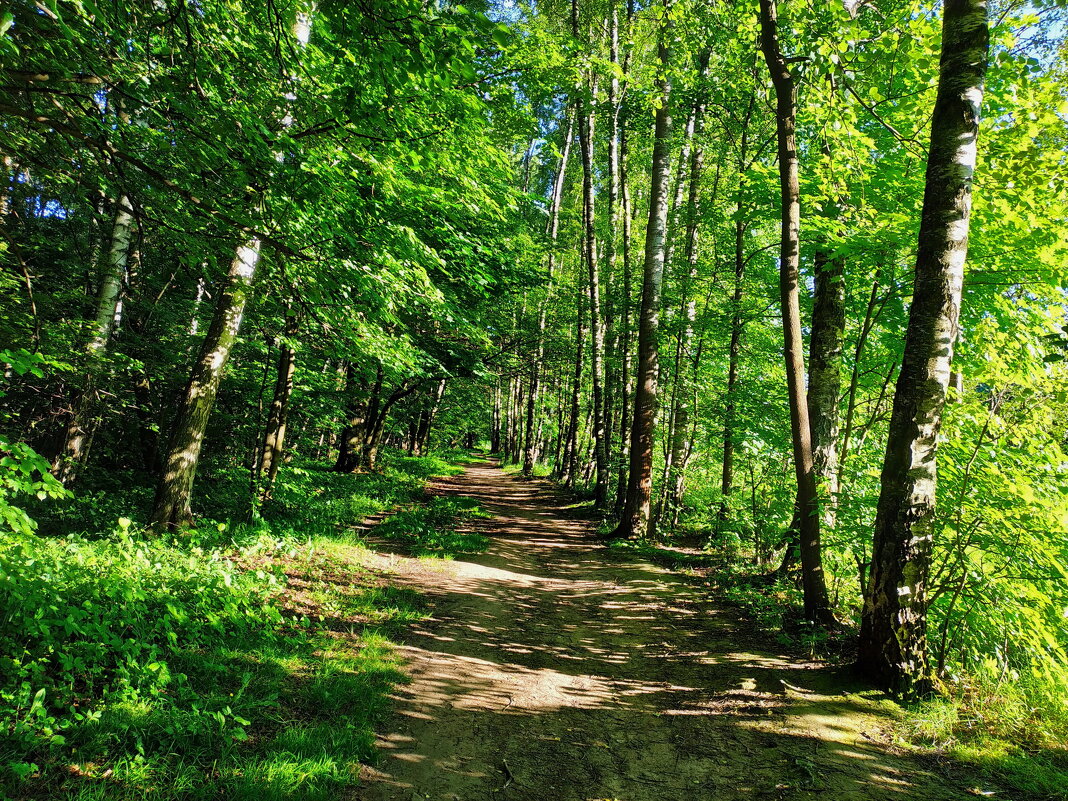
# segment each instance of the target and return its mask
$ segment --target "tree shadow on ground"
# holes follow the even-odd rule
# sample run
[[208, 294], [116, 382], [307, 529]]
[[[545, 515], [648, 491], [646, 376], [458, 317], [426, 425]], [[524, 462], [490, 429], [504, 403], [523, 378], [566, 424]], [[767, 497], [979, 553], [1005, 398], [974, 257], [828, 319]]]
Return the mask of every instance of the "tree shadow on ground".
[[732, 611], [714, 606], [694, 585], [630, 554], [622, 558], [597, 545], [586, 522], [560, 514], [564, 500], [545, 483], [508, 477], [486, 464], [470, 467], [466, 476], [438, 481], [434, 491], [475, 496], [494, 518], [469, 521], [470, 529], [494, 540], [489, 552], [435, 567], [390, 557], [398, 581], [427, 593], [434, 617], [411, 627], [402, 650], [413, 680], [394, 694], [395, 714], [378, 741], [383, 754], [378, 769], [366, 769], [361, 799], [615, 799], [619, 800], [810, 798], [815, 791], [836, 799], [958, 799], [970, 797], [968, 784], [951, 763], [922, 762], [887, 745], [883, 730], [895, 708], [841, 670], [788, 654]]

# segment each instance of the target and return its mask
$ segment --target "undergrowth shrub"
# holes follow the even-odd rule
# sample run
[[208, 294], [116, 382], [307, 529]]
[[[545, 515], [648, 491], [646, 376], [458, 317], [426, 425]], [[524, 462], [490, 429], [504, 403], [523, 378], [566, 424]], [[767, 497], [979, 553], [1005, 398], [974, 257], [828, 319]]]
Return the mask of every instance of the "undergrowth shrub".
[[[154, 538], [140, 529], [152, 493], [147, 481], [131, 475], [126, 494], [107, 485], [115, 476], [87, 476], [88, 490], [65, 502], [23, 504], [27, 519], [42, 516], [39, 532], [0, 533], [0, 798], [8, 790], [44, 797], [108, 798], [332, 798], [356, 780], [355, 763], [373, 757], [372, 720], [384, 710], [389, 687], [402, 680], [390, 643], [377, 630], [420, 617], [415, 599], [377, 587], [367, 571], [352, 562], [347, 529], [365, 516], [420, 497], [427, 479], [453, 470], [437, 457], [410, 458], [390, 454], [381, 473], [345, 475], [307, 465], [284, 471], [275, 498], [259, 518], [247, 516], [247, 470], [216, 468], [205, 477], [209, 508], [223, 523], [201, 518], [197, 527]], [[292, 605], [293, 578], [304, 591], [305, 604]], [[102, 521], [124, 508], [117, 498], [131, 503], [117, 525]]]
[[53, 541], [31, 538], [4, 541], [0, 550], [0, 747], [10, 755], [36, 756], [51, 748], [65, 746], [69, 729], [98, 717], [97, 700], [128, 704], [150, 699], [183, 710], [191, 729], [208, 729], [240, 739], [248, 722], [227, 705], [204, 705], [182, 672], [174, 670], [169, 656], [179, 649], [188, 651], [222, 644], [274, 638], [283, 619], [272, 601], [281, 584], [272, 571], [241, 571], [221, 551], [181, 550], [168, 541], [136, 540], [125, 523], [108, 539]]
[[942, 686], [942, 693], [936, 698], [915, 705], [909, 710], [904, 733], [909, 741], [932, 747], [999, 773], [1011, 775], [1017, 785], [1034, 792], [1068, 797], [1068, 676], [1038, 678], [1007, 673], [991, 658], [965, 676]]

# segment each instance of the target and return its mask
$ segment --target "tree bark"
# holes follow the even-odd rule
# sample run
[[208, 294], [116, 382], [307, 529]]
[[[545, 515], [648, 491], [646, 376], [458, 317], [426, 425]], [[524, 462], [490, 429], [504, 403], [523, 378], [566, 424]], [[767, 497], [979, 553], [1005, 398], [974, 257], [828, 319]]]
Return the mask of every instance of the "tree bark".
[[[579, 129], [579, 134], [583, 173], [583, 201], [584, 253], [588, 274], [592, 400], [592, 430], [595, 476], [594, 509], [601, 512], [606, 508], [608, 491], [608, 446], [606, 434], [604, 399], [604, 359], [605, 337], [601, 306], [601, 292], [597, 245], [593, 167], [593, 155], [595, 123], [593, 101], [584, 101]], [[596, 97], [596, 85], [590, 91]]]
[[547, 259], [547, 296], [545, 302], [539, 305], [536, 348], [531, 371], [530, 389], [527, 400], [527, 427], [524, 449], [522, 476], [532, 477], [536, 453], [536, 431], [535, 420], [540, 388], [544, 357], [544, 341], [547, 309], [552, 292], [555, 269], [555, 250], [558, 237], [560, 212], [564, 183], [573, 135], [574, 116], [570, 109], [566, 115], [566, 132], [562, 143], [560, 160], [553, 186], [547, 230], [549, 241], [549, 251]]
[[743, 217], [745, 208], [742, 188], [745, 174], [749, 166], [748, 157], [749, 129], [756, 100], [755, 90], [749, 96], [740, 134], [737, 164], [738, 182], [734, 220], [734, 286], [731, 307], [731, 333], [728, 350], [728, 374], [726, 392], [723, 431], [723, 449], [721, 479], [721, 499], [717, 524], [721, 526], [728, 521], [730, 514], [730, 497], [733, 491], [736, 408], [735, 402], [740, 365], [740, 349], [743, 330], [742, 305], [743, 300], [746, 262], [745, 253], [745, 235], [747, 226]]
[[881, 265], [876, 274], [866, 307], [865, 317], [860, 329], [853, 353], [853, 363], [847, 397], [845, 421], [842, 432], [838, 464], [838, 481], [840, 487], [843, 482], [843, 477], [853, 430], [856, 402], [862, 363], [868, 337], [882, 311], [892, 294], [892, 284], [879, 303], [878, 298], [883, 267]]
[[835, 524], [838, 492], [838, 472], [839, 396], [841, 392], [841, 372], [845, 322], [845, 286], [844, 259], [820, 249], [815, 255], [814, 297], [809, 347], [808, 404], [813, 452], [813, 463], [818, 489], [824, 497], [822, 502], [823, 524], [832, 528]]
[[494, 382], [493, 405], [491, 429], [490, 454], [497, 455], [501, 449], [501, 395], [500, 378], [498, 377]]
[[57, 456], [53, 469], [56, 478], [65, 485], [73, 484], [86, 459], [92, 430], [96, 424], [93, 420], [98, 400], [96, 384], [101, 361], [107, 349], [114, 325], [129, 254], [135, 221], [130, 206], [129, 198], [123, 194], [116, 203], [111, 241], [98, 292], [94, 317], [86, 350], [85, 386], [74, 394], [62, 452]]
[[565, 485], [570, 488], [574, 486], [577, 473], [579, 420], [580, 413], [583, 355], [585, 330], [583, 321], [582, 306], [580, 301], [578, 319], [576, 325], [576, 335], [575, 356], [569, 419], [563, 457], [564, 464], [562, 473]]
[[728, 372], [723, 434], [723, 452], [721, 478], [721, 501], [719, 513], [719, 522], [724, 523], [730, 518], [730, 497], [733, 491], [736, 405], [736, 397], [740, 363], [740, 345], [743, 326], [741, 307], [744, 294], [745, 265], [744, 244], [746, 225], [742, 218], [743, 202], [739, 192], [737, 203], [735, 226], [734, 288], [731, 311], [731, 332], [728, 356]]
[[420, 456], [424, 455], [427, 449], [430, 434], [447, 385], [447, 378], [442, 378], [436, 383], [425, 408], [419, 418], [419, 422], [414, 441], [414, 455]]
[[901, 368], [894, 397], [875, 528], [871, 570], [865, 595], [857, 666], [862, 673], [886, 689], [909, 699], [930, 691], [927, 636], [927, 582], [933, 544], [937, 475], [937, 440], [950, 377], [954, 344], [957, 339], [964, 267], [967, 252], [973, 179], [982, 97], [989, 50], [989, 33], [986, 0], [945, 0], [943, 16], [943, 38], [938, 89], [934, 107], [912, 301]]
[[670, 62], [669, 44], [671, 35], [670, 2], [665, 0], [663, 21], [661, 25], [658, 46], [660, 73], [657, 83], [659, 102], [655, 115], [651, 175], [649, 218], [647, 227], [638, 341], [638, 361], [633, 423], [631, 433], [629, 474], [624, 513], [614, 533], [618, 537], [644, 539], [653, 534], [650, 530], [654, 440], [656, 422], [659, 362], [658, 346], [660, 302], [665, 260], [670, 172], [671, 120], [669, 108], [670, 84], [665, 72]]
[[[621, 291], [614, 291], [618, 262], [617, 238], [619, 233], [620, 203], [620, 83], [617, 71], [619, 64], [619, 17], [617, 3], [612, 3], [609, 19], [609, 57], [612, 68], [609, 80], [607, 101], [609, 128], [607, 144], [609, 229], [605, 241], [605, 269], [607, 277], [606, 295], [607, 301], [605, 335], [606, 340], [605, 397], [605, 452], [608, 474], [607, 481], [611, 483], [613, 469], [618, 467], [612, 461], [612, 448], [616, 429], [615, 415], [621, 413], [627, 403], [619, 396], [622, 384], [616, 370], [622, 368], [622, 360], [610, 358], [618, 355], [621, 339], [616, 320], [622, 314], [629, 299], [628, 289], [624, 286]], [[618, 482], [614, 490], [605, 490], [610, 494], [618, 489]]]
[[633, 281], [632, 256], [632, 221], [630, 193], [625, 165], [628, 152], [626, 128], [620, 133], [620, 165], [619, 170], [622, 205], [622, 287], [620, 349], [621, 363], [619, 391], [619, 464], [614, 514], [621, 519], [625, 511], [629, 479], [630, 435], [633, 424], [633, 408], [630, 403], [633, 395], [633, 378], [631, 316], [631, 285]]
[[[674, 527], [684, 493], [686, 473], [692, 450], [691, 413], [695, 403], [696, 367], [690, 367], [693, 352], [697, 314], [697, 300], [693, 289], [697, 278], [698, 252], [698, 226], [700, 211], [700, 189], [704, 163], [703, 147], [698, 142], [692, 146], [689, 169], [689, 185], [686, 209], [685, 253], [686, 271], [682, 278], [682, 328], [677, 343], [671, 438], [664, 483], [663, 501], [657, 523], [667, 520]], [[699, 106], [695, 112], [694, 131], [700, 133], [705, 109]]]
[[[365, 385], [360, 386], [357, 391], [358, 376], [354, 365], [350, 363], [345, 366], [345, 393], [349, 398], [346, 413], [346, 423], [339, 436], [339, 454], [333, 470], [337, 472], [355, 472], [359, 467], [369, 415], [369, 397], [364, 397]], [[372, 392], [380, 392], [380, 384]]]
[[799, 297], [799, 248], [800, 202], [796, 137], [796, 92], [794, 78], [780, 49], [778, 37], [777, 10], [775, 0], [760, 0], [761, 49], [770, 72], [776, 95], [776, 115], [781, 198], [780, 297], [784, 334], [784, 349], [791, 418], [791, 431], [798, 500], [801, 512], [800, 528], [804, 611], [808, 619], [823, 624], [833, 623], [822, 565], [818, 505], [805, 384], [805, 371]]
[[382, 401], [378, 392], [374, 397], [375, 402], [373, 412], [369, 411], [361, 459], [361, 467], [369, 471], [377, 470], [377, 463], [383, 437], [385, 426], [390, 410], [401, 400], [415, 392], [422, 384], [418, 381], [411, 383], [406, 380]]
[[[172, 528], [188, 524], [192, 519], [190, 505], [191, 493], [203, 440], [225, 366], [238, 339], [245, 308], [260, 259], [262, 244], [258, 237], [253, 237], [236, 248], [224, 285], [216, 303], [212, 321], [193, 369], [186, 393], [178, 410], [161, 479], [157, 489], [150, 520], [153, 528]], [[302, 48], [309, 40], [312, 19], [309, 9], [298, 8], [289, 32]], [[293, 125], [293, 116], [287, 111], [280, 123], [287, 128]], [[287, 93], [284, 99], [288, 102], [296, 95]]]
[[261, 502], [269, 498], [283, 458], [290, 400], [292, 395], [296, 365], [296, 352], [289, 338], [295, 337], [298, 331], [297, 321], [295, 317], [287, 314], [284, 336], [281, 342], [272, 401], [269, 410], [259, 465], [259, 490]]
[[192, 487], [207, 425], [226, 363], [238, 338], [244, 311], [260, 256], [261, 244], [258, 239], [253, 239], [237, 248], [215, 307], [213, 318], [193, 368], [190, 380], [177, 412], [161, 479], [157, 489], [150, 519], [154, 528], [173, 528], [189, 524], [192, 519], [190, 504]]

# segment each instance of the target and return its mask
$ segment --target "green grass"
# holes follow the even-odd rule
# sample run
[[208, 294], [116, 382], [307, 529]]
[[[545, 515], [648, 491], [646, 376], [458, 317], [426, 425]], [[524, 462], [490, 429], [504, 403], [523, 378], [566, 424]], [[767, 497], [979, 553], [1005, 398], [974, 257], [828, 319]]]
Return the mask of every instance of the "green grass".
[[[548, 464], [537, 462], [533, 465], [532, 476], [540, 478], [546, 478], [551, 476], [552, 470]], [[502, 466], [503, 472], [510, 475], [518, 475], [522, 473], [523, 465], [520, 463], [509, 463]]]
[[1052, 677], [1041, 683], [1008, 681], [990, 666], [980, 666], [964, 681], [945, 686], [943, 696], [909, 707], [901, 733], [903, 739], [921, 748], [944, 754], [960, 762], [976, 767], [993, 785], [1010, 789], [1029, 798], [1068, 798], [1068, 707], [1063, 686]]
[[448, 558], [463, 554], [483, 552], [489, 547], [489, 539], [482, 535], [458, 529], [465, 520], [490, 516], [480, 508], [474, 499], [462, 497], [432, 497], [426, 503], [404, 509], [389, 517], [373, 529], [376, 536], [403, 544], [414, 556]]
[[[152, 540], [137, 525], [143, 511], [137, 503], [118, 524], [99, 529], [103, 509], [92, 491], [43, 522], [49, 537], [9, 537], [0, 542], [0, 797], [95, 799], [332, 799], [357, 782], [360, 765], [374, 759], [373, 727], [387, 709], [390, 689], [405, 679], [389, 638], [426, 614], [418, 594], [390, 586], [371, 569], [347, 527], [363, 517], [418, 498], [428, 478], [457, 470], [438, 458], [393, 457], [380, 474], [340, 475], [308, 466], [288, 472], [260, 520], [230, 524], [205, 521], [194, 529]], [[206, 507], [231, 512], [242, 477], [216, 477]], [[458, 516], [476, 511], [462, 504], [452, 511]]]

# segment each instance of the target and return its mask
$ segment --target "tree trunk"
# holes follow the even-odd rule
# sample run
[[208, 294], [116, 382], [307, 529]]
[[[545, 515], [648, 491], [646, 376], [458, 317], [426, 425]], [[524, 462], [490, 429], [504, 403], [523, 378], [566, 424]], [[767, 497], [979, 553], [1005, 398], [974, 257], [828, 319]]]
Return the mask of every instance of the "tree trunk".
[[728, 374], [724, 417], [722, 470], [721, 475], [721, 503], [719, 513], [719, 524], [725, 523], [730, 517], [730, 498], [733, 489], [736, 405], [735, 401], [740, 362], [740, 343], [743, 326], [741, 307], [744, 294], [745, 265], [744, 244], [746, 225], [742, 218], [743, 202], [739, 191], [735, 222], [735, 270], [731, 317], [731, 333], [728, 358]]
[[[609, 131], [607, 144], [609, 229], [605, 238], [605, 268], [607, 276], [606, 296], [607, 302], [605, 335], [608, 354], [618, 354], [621, 338], [616, 322], [629, 300], [629, 290], [625, 285], [620, 292], [613, 292], [613, 284], [616, 279], [618, 256], [617, 239], [619, 232], [620, 202], [620, 156], [619, 149], [620, 110], [619, 53], [619, 18], [617, 4], [612, 3], [609, 20], [609, 56], [612, 67], [608, 88]], [[604, 403], [605, 439], [605, 454], [608, 472], [607, 481], [611, 482], [613, 468], [612, 447], [616, 429], [615, 415], [622, 413], [627, 401], [619, 397], [623, 382], [617, 376], [616, 368], [623, 360], [606, 358]]]
[[[368, 398], [364, 394], [366, 385], [359, 381], [355, 366], [350, 362], [344, 368], [344, 383], [343, 392], [348, 397], [345, 426], [341, 430], [338, 440], [339, 454], [333, 470], [337, 472], [354, 472], [359, 468], [360, 460], [368, 418]], [[357, 383], [361, 384], [357, 390]]]
[[504, 435], [503, 450], [505, 461], [509, 459], [514, 447], [516, 435], [516, 430], [515, 409], [516, 403], [515, 398], [517, 377], [511, 374], [508, 379], [506, 398]]
[[[223, 289], [219, 294], [212, 320], [191, 375], [187, 390], [177, 413], [161, 480], [158, 486], [150, 519], [153, 528], [171, 528], [188, 524], [192, 518], [190, 506], [191, 493], [203, 440], [225, 366], [238, 339], [245, 307], [260, 259], [262, 246], [259, 238], [252, 238], [236, 248]], [[289, 32], [302, 48], [308, 43], [311, 26], [311, 12], [299, 7]], [[287, 111], [281, 122], [287, 129], [293, 125], [293, 116]], [[296, 95], [286, 94], [286, 102]]]
[[881, 266], [876, 272], [874, 281], [866, 307], [865, 317], [860, 329], [853, 353], [853, 361], [847, 398], [845, 421], [842, 432], [838, 466], [838, 483], [841, 487], [852, 434], [860, 374], [860, 367], [869, 335], [877, 319], [892, 293], [892, 289], [888, 289], [881, 302], [877, 302], [883, 268]]
[[501, 447], [501, 395], [500, 378], [498, 377], [494, 383], [493, 405], [491, 431], [490, 453], [496, 455], [500, 453]]
[[259, 482], [260, 502], [270, 497], [283, 457], [289, 405], [292, 394], [296, 364], [296, 354], [290, 340], [298, 332], [297, 319], [287, 314], [284, 336], [280, 346], [274, 390], [263, 441], [259, 469], [260, 478]]
[[207, 425], [226, 363], [237, 340], [245, 307], [260, 256], [261, 244], [258, 239], [253, 239], [237, 248], [222, 289], [219, 293], [212, 321], [195, 362], [187, 389], [178, 409], [164, 465], [164, 471], [157, 489], [150, 519], [154, 528], [171, 528], [186, 525], [192, 521], [190, 505], [192, 487]]
[[[682, 327], [676, 349], [675, 385], [672, 418], [672, 432], [667, 460], [669, 465], [665, 475], [663, 501], [657, 522], [668, 520], [674, 526], [684, 493], [685, 477], [692, 449], [691, 426], [691, 412], [695, 402], [696, 368], [690, 370], [695, 334], [697, 302], [693, 287], [697, 278], [700, 187], [704, 160], [703, 147], [695, 143], [691, 153], [685, 243], [686, 272], [682, 278]], [[701, 132], [704, 108], [698, 107], [695, 113], [695, 132]]]
[[655, 112], [654, 135], [651, 170], [650, 205], [647, 228], [638, 342], [638, 362], [633, 424], [631, 430], [630, 465], [624, 513], [614, 534], [619, 537], [643, 539], [651, 535], [650, 529], [654, 441], [657, 409], [659, 310], [664, 269], [670, 172], [670, 83], [663, 71], [669, 67], [671, 30], [668, 0], [664, 0], [665, 12], [658, 43], [658, 58], [661, 70], [658, 80], [659, 104]]
[[536, 432], [535, 419], [544, 359], [544, 339], [546, 324], [546, 315], [552, 291], [555, 268], [555, 249], [558, 237], [560, 212], [565, 177], [573, 136], [574, 116], [570, 109], [566, 116], [566, 132], [562, 143], [560, 160], [556, 176], [554, 180], [547, 231], [549, 238], [549, 251], [547, 259], [547, 295], [544, 303], [540, 304], [538, 314], [536, 350], [531, 371], [531, 381], [527, 404], [527, 429], [524, 449], [522, 475], [529, 477], [533, 475], [536, 445]]
[[927, 637], [927, 581], [933, 544], [937, 473], [937, 441], [950, 375], [954, 343], [957, 338], [964, 265], [966, 259], [980, 110], [990, 45], [986, 0], [945, 0], [939, 87], [934, 107], [912, 303], [890, 423], [876, 521], [871, 570], [865, 596], [858, 659], [859, 671], [885, 688], [909, 699], [930, 690]]
[[[813, 466], [818, 492], [821, 496], [822, 524], [831, 528], [835, 525], [837, 500], [839, 490], [837, 446], [839, 421], [838, 399], [841, 388], [841, 362], [845, 322], [844, 262], [839, 258], [830, 256], [822, 249], [815, 253], [814, 301], [810, 334], [807, 401], [813, 452]], [[795, 499], [795, 511], [786, 537], [787, 541], [782, 561], [776, 572], [777, 577], [785, 577], [800, 560], [803, 501], [799, 497]]]
[[418, 381], [409, 385], [408, 380], [401, 383], [385, 400], [381, 400], [381, 388], [382, 372], [380, 366], [375, 389], [369, 409], [361, 458], [361, 467], [369, 471], [374, 471], [377, 467], [377, 462], [385, 428], [385, 423], [392, 407], [401, 400], [415, 392], [422, 385]]
[[[579, 132], [583, 171], [583, 200], [584, 254], [588, 272], [592, 401], [592, 431], [595, 473], [594, 509], [601, 512], [606, 508], [608, 492], [608, 446], [606, 434], [604, 402], [604, 358], [605, 336], [601, 306], [601, 293], [597, 246], [593, 169], [595, 114], [592, 102], [584, 103]], [[590, 92], [596, 97], [596, 85]]]
[[569, 419], [563, 457], [564, 466], [563, 475], [565, 485], [570, 488], [574, 486], [577, 472], [578, 450], [578, 438], [581, 398], [582, 372], [585, 328], [583, 323], [582, 306], [580, 301], [578, 319], [576, 325], [576, 336], [575, 357]]
[[807, 619], [824, 624], [833, 623], [827, 595], [820, 541], [820, 524], [805, 384], [805, 371], [799, 297], [799, 236], [800, 210], [797, 149], [796, 144], [796, 96], [794, 78], [779, 47], [776, 0], [760, 0], [761, 48], [773, 81], [776, 97], [776, 113], [781, 199], [780, 294], [784, 334], [784, 348], [791, 420], [794, 464], [798, 488], [798, 501], [801, 512], [800, 530], [805, 614]]
[[668, 213], [668, 224], [665, 248], [665, 270], [668, 275], [672, 274], [675, 250], [675, 237], [679, 226], [678, 217], [686, 190], [687, 173], [691, 165], [691, 150], [700, 112], [696, 103], [690, 110], [685, 124], [683, 138]]
[[95, 315], [86, 349], [87, 361], [84, 387], [72, 397], [71, 415], [67, 426], [63, 450], [55, 460], [53, 471], [57, 479], [66, 486], [73, 483], [86, 460], [92, 430], [96, 424], [94, 418], [98, 399], [96, 387], [101, 360], [106, 352], [115, 320], [129, 254], [134, 224], [129, 198], [123, 194], [116, 203], [110, 246], [97, 297]]
[[516, 376], [516, 391], [513, 410], [515, 418], [515, 434], [508, 460], [515, 464], [520, 463], [522, 447], [524, 440], [524, 401], [526, 396], [524, 384], [521, 376]]
[[414, 442], [414, 454], [420, 456], [425, 454], [429, 440], [429, 436], [447, 385], [447, 378], [442, 378], [436, 383], [430, 396], [426, 407], [420, 416], [419, 423]]
[[628, 149], [625, 127], [620, 133], [620, 187], [622, 202], [622, 219], [623, 223], [621, 329], [620, 337], [621, 363], [619, 391], [619, 462], [615, 508], [615, 516], [621, 519], [625, 511], [629, 480], [630, 436], [633, 420], [633, 409], [630, 403], [633, 394], [632, 336], [630, 319], [631, 303], [631, 285], [633, 280], [632, 259], [632, 220], [630, 194], [625, 166]]
[[814, 296], [809, 348], [808, 403], [813, 452], [813, 465], [819, 490], [826, 495], [822, 507], [824, 524], [833, 528], [835, 523], [838, 491], [838, 464], [837, 443], [839, 431], [839, 418], [838, 403], [841, 390], [841, 372], [845, 322], [845, 283], [843, 258], [816, 251], [814, 262], [815, 269]]

